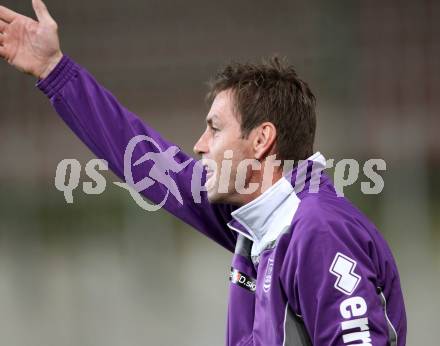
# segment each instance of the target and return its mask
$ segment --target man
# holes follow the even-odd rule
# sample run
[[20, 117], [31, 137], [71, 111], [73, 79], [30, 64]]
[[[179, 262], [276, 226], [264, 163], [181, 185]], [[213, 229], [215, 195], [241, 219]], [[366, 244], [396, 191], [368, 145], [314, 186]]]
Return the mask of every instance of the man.
[[[139, 141], [132, 154], [137, 163], [132, 168], [133, 181], [140, 181], [155, 165], [148, 158], [152, 152], [172, 152], [167, 161], [177, 168], [168, 173], [177, 186], [181, 199], [173, 195], [168, 197], [169, 189], [160, 183], [150, 184], [142, 193], [155, 203], [164, 201], [164, 208], [203, 233], [234, 254], [231, 267], [227, 333], [227, 345], [405, 345], [406, 331], [406, 317], [397, 268], [387, 245], [374, 226], [344, 198], [339, 197], [324, 172], [325, 161], [321, 154], [312, 152], [315, 130], [315, 99], [306, 83], [299, 79], [292, 67], [285, 66], [276, 59], [261, 65], [237, 64], [228, 66], [217, 75], [211, 87], [211, 108], [207, 117], [207, 127], [193, 149], [202, 156], [202, 162], [207, 169], [201, 177], [206, 188], [196, 199], [192, 183], [198, 163], [180, 151], [127, 110], [84, 69], [62, 53], [59, 46], [57, 26], [41, 0], [32, 0], [38, 22], [0, 6], [0, 55], [16, 68], [39, 78], [38, 87], [48, 96], [59, 115], [96, 155], [106, 159], [116, 174], [124, 178], [124, 152], [131, 140], [141, 135], [150, 141]], [[304, 160], [290, 172], [285, 168], [290, 161]], [[273, 159], [274, 155], [284, 164], [277, 166]]]

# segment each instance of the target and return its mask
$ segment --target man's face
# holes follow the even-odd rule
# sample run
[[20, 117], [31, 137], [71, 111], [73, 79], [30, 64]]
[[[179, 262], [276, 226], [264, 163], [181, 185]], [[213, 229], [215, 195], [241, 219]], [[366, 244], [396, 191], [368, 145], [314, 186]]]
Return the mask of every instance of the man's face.
[[[253, 158], [251, 141], [252, 135], [245, 139], [241, 138], [241, 133], [240, 124], [234, 112], [234, 98], [231, 90], [226, 90], [219, 93], [214, 100], [206, 119], [207, 123], [206, 129], [194, 146], [194, 152], [202, 156], [202, 161], [207, 167], [208, 172], [205, 186], [207, 190], [208, 198], [210, 202], [221, 203], [240, 204], [241, 199], [235, 188], [235, 181], [237, 173], [237, 166], [242, 160]], [[248, 180], [248, 172], [245, 172], [245, 180]], [[229, 170], [228, 164], [230, 167], [230, 174], [226, 174]], [[222, 165], [223, 160], [228, 163]], [[232, 160], [230, 157], [232, 151]]]

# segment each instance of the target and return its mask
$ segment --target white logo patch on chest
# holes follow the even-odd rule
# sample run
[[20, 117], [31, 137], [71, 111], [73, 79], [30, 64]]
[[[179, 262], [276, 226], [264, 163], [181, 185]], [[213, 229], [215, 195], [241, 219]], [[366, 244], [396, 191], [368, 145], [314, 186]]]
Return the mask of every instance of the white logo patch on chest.
[[273, 258], [269, 258], [264, 279], [263, 287], [263, 291], [266, 292], [268, 292], [270, 288], [272, 279], [273, 267], [274, 262]]
[[329, 270], [331, 274], [336, 275], [337, 279], [334, 285], [335, 288], [341, 292], [347, 295], [351, 295], [354, 291], [358, 285], [361, 279], [359, 275], [354, 272], [357, 262], [347, 256], [342, 254], [338, 252], [335, 257], [333, 261]]

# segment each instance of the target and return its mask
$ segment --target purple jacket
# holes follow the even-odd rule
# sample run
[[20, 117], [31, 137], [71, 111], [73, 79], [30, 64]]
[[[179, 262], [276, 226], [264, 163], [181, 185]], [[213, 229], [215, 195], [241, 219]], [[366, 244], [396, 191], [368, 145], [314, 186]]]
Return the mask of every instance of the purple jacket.
[[[330, 180], [322, 171], [325, 167], [325, 160], [319, 152], [309, 158], [306, 164], [285, 176], [258, 198], [238, 209], [228, 205], [210, 204], [204, 192], [199, 202], [195, 201], [191, 192], [191, 179], [196, 161], [179, 150], [174, 157], [175, 163], [189, 162], [182, 171], [170, 174], [180, 190], [183, 203], [172, 195], [167, 198], [163, 208], [195, 228], [234, 254], [231, 265], [227, 331], [227, 345], [241, 346], [250, 345], [268, 346], [285, 345], [405, 345], [406, 331], [406, 316], [397, 267], [388, 246], [373, 224], [345, 198], [338, 197]], [[111, 169], [124, 180], [124, 153], [128, 143], [134, 136], [142, 134], [153, 138], [163, 152], [172, 145], [135, 115], [126, 109], [83, 68], [65, 56], [53, 72], [37, 85], [50, 99], [57, 112], [82, 141], [99, 157], [107, 160]], [[147, 188], [143, 194], [155, 203], [161, 202], [169, 191], [159, 182]], [[133, 161], [150, 152], [157, 152], [158, 148], [144, 140], [134, 150]], [[140, 181], [153, 164], [149, 160], [133, 170], [133, 181]]]

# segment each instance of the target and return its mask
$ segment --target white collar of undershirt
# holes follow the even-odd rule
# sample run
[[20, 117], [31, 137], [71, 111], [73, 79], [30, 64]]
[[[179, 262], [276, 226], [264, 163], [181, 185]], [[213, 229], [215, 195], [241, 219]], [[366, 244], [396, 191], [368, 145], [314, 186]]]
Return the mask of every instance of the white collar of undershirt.
[[[292, 173], [285, 175], [262, 194], [250, 202], [232, 212], [233, 221], [228, 224], [230, 228], [237, 230], [232, 224], [235, 219], [247, 232], [240, 232], [254, 242], [252, 250], [253, 255], [257, 254], [269, 243], [275, 241], [284, 230], [289, 227], [298, 207], [300, 200], [295, 192], [291, 179]], [[320, 152], [315, 153], [305, 161], [313, 161], [313, 166], [317, 165], [322, 170], [325, 166], [326, 160]]]

